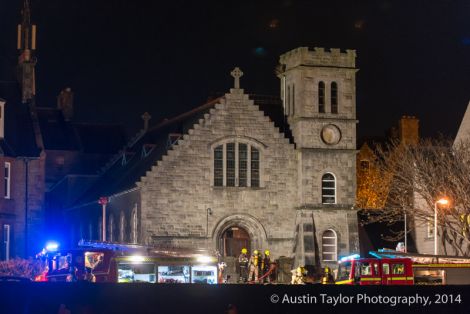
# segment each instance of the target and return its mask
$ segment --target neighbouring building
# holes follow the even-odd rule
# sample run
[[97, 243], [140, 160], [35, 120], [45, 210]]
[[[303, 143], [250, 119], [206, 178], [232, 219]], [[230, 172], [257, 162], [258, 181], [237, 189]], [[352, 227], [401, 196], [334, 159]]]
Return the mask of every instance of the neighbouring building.
[[354, 50], [326, 49], [301, 47], [283, 54], [278, 69], [282, 97], [263, 97], [247, 94], [240, 87], [240, 77], [244, 74], [237, 68], [233, 69], [234, 86], [228, 93], [188, 112], [152, 127], [148, 126], [149, 115], [144, 115], [144, 128], [120, 153], [110, 160], [97, 181], [69, 210], [69, 218], [74, 242], [80, 239], [102, 240], [102, 227], [101, 206], [97, 203], [99, 197], [108, 197], [106, 216], [106, 241], [127, 242], [169, 247], [192, 247], [217, 249], [228, 261], [238, 255], [242, 247], [250, 249], [270, 249], [274, 258], [282, 256], [293, 258], [296, 265], [335, 266], [339, 257], [359, 251], [357, 214], [354, 208], [356, 192], [356, 54]]

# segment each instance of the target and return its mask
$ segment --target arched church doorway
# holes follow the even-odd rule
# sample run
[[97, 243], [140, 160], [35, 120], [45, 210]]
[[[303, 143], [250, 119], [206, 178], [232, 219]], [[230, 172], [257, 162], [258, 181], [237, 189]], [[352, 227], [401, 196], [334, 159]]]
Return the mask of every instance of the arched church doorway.
[[246, 248], [250, 253], [251, 251], [250, 245], [251, 241], [250, 237], [248, 233], [243, 227], [233, 226], [226, 229], [222, 234], [219, 240], [219, 247], [220, 251], [225, 258], [229, 256], [234, 257], [238, 257], [240, 253], [242, 248]]

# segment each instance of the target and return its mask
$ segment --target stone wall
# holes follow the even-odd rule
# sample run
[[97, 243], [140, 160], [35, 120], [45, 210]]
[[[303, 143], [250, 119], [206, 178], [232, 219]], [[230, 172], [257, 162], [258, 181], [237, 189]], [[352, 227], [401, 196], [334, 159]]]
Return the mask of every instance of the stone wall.
[[[190, 245], [209, 245], [211, 249], [216, 247], [218, 239], [226, 228], [237, 225], [245, 228], [251, 235], [253, 248], [270, 249], [273, 257], [290, 255], [295, 225], [295, 207], [298, 202], [297, 167], [298, 163], [298, 155], [293, 146], [254, 103], [241, 90], [232, 89], [230, 93], [186, 135], [142, 180], [140, 186], [142, 193], [142, 231], [149, 234], [146, 242], [171, 240], [173, 244]], [[247, 142], [260, 149], [261, 157], [260, 169], [261, 175], [261, 188], [242, 187], [213, 187], [213, 146], [225, 142], [235, 141]], [[211, 208], [212, 215], [208, 215], [207, 208]]]

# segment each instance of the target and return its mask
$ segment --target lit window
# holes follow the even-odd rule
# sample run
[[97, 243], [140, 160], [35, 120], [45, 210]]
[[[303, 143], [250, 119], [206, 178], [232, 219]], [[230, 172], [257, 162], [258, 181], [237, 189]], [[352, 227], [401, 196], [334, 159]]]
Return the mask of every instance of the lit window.
[[336, 181], [334, 175], [330, 173], [327, 173], [323, 175], [322, 180], [322, 203], [325, 204], [335, 204], [336, 202]]
[[258, 149], [253, 146], [246, 143], [230, 142], [215, 147], [213, 155], [214, 161], [214, 186], [243, 187], [260, 187], [260, 153]]
[[331, 113], [337, 114], [338, 112], [338, 89], [337, 84], [336, 82], [332, 82], [331, 85]]
[[334, 230], [329, 229], [324, 232], [322, 238], [322, 260], [325, 261], [337, 261], [337, 236]]
[[9, 199], [10, 199], [11, 185], [11, 163], [9, 162], [5, 162], [4, 167], [4, 198]]
[[325, 85], [323, 81], [320, 81], [318, 85], [318, 97], [319, 113], [324, 113], [325, 111]]

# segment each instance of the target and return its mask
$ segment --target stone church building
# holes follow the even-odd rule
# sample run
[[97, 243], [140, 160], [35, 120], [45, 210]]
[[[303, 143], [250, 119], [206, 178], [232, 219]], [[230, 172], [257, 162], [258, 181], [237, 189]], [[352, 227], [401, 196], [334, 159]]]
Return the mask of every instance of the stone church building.
[[149, 114], [144, 115], [145, 126], [128, 145], [101, 170], [99, 180], [68, 212], [73, 244], [80, 239], [103, 240], [101, 208], [97, 201], [101, 197], [108, 197], [106, 220], [106, 241], [147, 244], [168, 247], [193, 247], [217, 250], [224, 256], [237, 256], [241, 248], [270, 250], [273, 258], [283, 256], [293, 258], [296, 265], [335, 265], [339, 257], [359, 252], [358, 223], [355, 205], [356, 183], [356, 118], [355, 51], [301, 47], [281, 55], [278, 71], [281, 86], [280, 97], [265, 97], [247, 94], [240, 86], [241, 70], [237, 68], [230, 73], [234, 78], [234, 86], [228, 93], [186, 113], [149, 127]]

